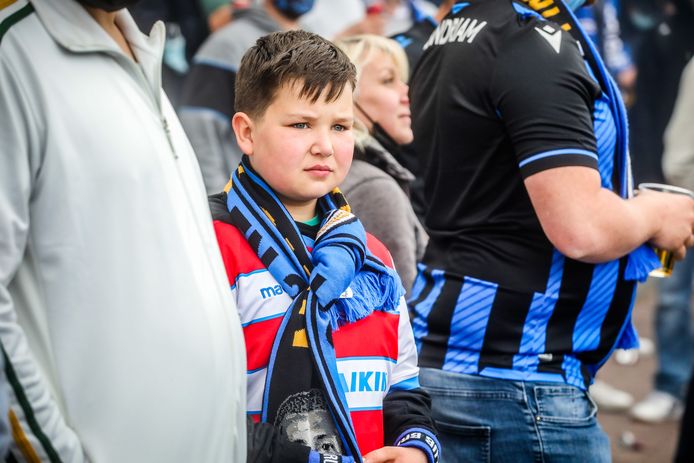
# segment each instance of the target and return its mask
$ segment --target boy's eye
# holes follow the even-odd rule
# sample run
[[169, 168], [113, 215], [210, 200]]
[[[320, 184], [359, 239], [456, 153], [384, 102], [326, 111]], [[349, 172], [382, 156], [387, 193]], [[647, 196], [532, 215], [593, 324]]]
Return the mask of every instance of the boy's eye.
[[348, 129], [346, 126], [339, 124], [337, 124], [333, 126], [333, 128], [334, 130], [340, 132], [344, 131]]
[[302, 129], [308, 128], [308, 124], [304, 122], [299, 122], [301, 123], [296, 123], [292, 124], [292, 126], [293, 128]]

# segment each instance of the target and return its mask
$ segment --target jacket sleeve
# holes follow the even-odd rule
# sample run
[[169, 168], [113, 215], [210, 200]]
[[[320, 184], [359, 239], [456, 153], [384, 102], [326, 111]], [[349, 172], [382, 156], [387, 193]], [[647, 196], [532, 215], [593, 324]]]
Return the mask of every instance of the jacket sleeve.
[[[6, 54], [0, 52], [0, 270], [0, 337], [5, 375], [9, 384], [9, 411], [7, 415], [13, 438], [10, 451], [16, 459], [30, 461], [58, 461], [78, 463], [87, 461], [78, 438], [74, 431], [68, 427], [58, 405], [55, 392], [47, 378], [47, 372], [41, 368], [32, 349], [40, 340], [28, 338], [26, 328], [19, 320], [31, 321], [41, 309], [39, 291], [21, 291], [31, 283], [31, 248], [28, 244], [30, 233], [31, 201], [42, 166], [42, 133], [45, 129], [37, 107], [31, 101], [32, 93], [23, 87], [16, 66], [9, 62]], [[21, 276], [26, 285], [15, 284]]]
[[663, 155], [663, 170], [667, 181], [694, 191], [694, 133], [691, 129], [691, 116], [694, 112], [694, 60], [690, 60], [682, 75], [678, 96], [673, 113], [666, 130], [664, 140], [665, 147]]
[[247, 417], [247, 463], [321, 463], [325, 462], [342, 463], [354, 463], [354, 459], [346, 456], [321, 454], [303, 445], [289, 441], [270, 424], [266, 423], [254, 423], [250, 417]]
[[184, 83], [179, 111], [180, 120], [197, 156], [207, 192], [211, 194], [221, 191], [229, 179], [231, 172], [240, 163], [241, 153], [232, 130], [231, 121], [234, 112], [234, 89], [236, 72], [229, 66], [223, 63], [209, 59], [196, 58]]
[[411, 447], [419, 448], [427, 455], [429, 463], [438, 463], [440, 453], [440, 445], [436, 437], [436, 429], [431, 414], [431, 400], [428, 394], [420, 387], [418, 379], [417, 354], [407, 308], [403, 298], [400, 305], [399, 346], [398, 361], [394, 371], [390, 389], [384, 400], [383, 406], [384, 432], [384, 442], [388, 445]]

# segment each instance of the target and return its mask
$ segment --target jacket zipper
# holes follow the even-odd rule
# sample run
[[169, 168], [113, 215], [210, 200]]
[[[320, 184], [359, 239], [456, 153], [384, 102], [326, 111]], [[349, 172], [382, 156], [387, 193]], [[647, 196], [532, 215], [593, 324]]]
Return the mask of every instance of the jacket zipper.
[[178, 156], [174, 147], [171, 135], [171, 132], [168, 121], [165, 116], [162, 115], [161, 118], [162, 125], [165, 132], [168, 143], [174, 158], [176, 161], [178, 158]]

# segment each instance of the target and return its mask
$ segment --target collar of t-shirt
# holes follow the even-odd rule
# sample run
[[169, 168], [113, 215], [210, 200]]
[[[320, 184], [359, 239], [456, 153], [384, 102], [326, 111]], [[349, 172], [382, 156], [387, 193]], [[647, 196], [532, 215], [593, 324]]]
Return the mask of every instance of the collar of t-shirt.
[[297, 221], [296, 224], [302, 236], [305, 245], [310, 252], [314, 245], [315, 239], [320, 228], [320, 216], [317, 215], [307, 221], [302, 221], [304, 222]]

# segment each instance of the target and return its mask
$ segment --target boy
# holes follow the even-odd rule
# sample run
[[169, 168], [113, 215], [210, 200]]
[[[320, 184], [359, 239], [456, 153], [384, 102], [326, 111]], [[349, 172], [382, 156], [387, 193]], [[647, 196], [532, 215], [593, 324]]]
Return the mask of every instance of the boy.
[[361, 455], [370, 462], [437, 462], [439, 451], [429, 413], [429, 397], [419, 388], [415, 347], [400, 283], [393, 269], [387, 249], [364, 231], [337, 188], [349, 170], [354, 149], [352, 99], [356, 79], [354, 67], [340, 50], [322, 37], [301, 30], [270, 34], [258, 40], [242, 59], [236, 82], [236, 113], [231, 121], [239, 146], [245, 154], [224, 193], [211, 197], [214, 224], [232, 290], [242, 319], [247, 346], [248, 374], [249, 454], [256, 461], [361, 461]]

